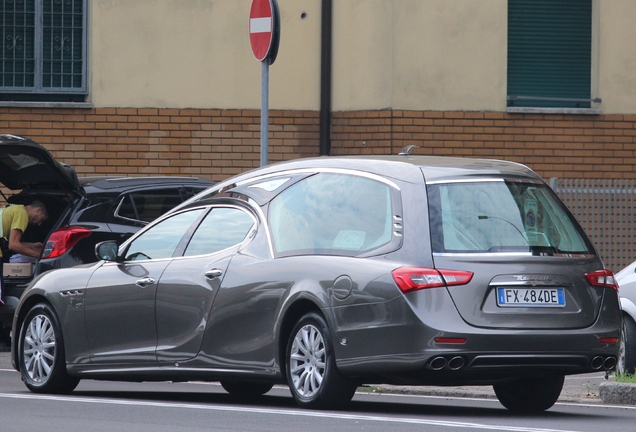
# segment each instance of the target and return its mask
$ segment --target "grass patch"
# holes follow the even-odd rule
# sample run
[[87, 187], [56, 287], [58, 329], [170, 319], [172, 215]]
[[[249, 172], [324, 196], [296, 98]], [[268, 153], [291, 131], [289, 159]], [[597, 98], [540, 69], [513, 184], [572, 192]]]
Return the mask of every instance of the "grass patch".
[[615, 381], [619, 382], [628, 383], [636, 383], [636, 374], [616, 374], [614, 377]]
[[372, 393], [384, 393], [387, 391], [386, 390], [379, 386], [372, 386], [364, 385], [357, 388], [358, 393], [359, 392]]

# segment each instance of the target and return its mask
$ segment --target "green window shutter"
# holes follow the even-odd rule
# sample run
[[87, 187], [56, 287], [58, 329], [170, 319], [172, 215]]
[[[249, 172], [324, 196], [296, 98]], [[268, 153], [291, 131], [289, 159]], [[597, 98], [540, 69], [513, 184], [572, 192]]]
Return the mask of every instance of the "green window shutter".
[[591, 34], [592, 0], [508, 0], [508, 106], [521, 107], [546, 107], [589, 108], [591, 95]]

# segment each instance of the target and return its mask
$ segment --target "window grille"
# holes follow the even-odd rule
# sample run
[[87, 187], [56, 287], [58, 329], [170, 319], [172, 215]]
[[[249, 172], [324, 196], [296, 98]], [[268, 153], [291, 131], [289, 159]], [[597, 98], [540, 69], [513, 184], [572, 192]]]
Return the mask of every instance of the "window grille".
[[[2, 44], [0, 48], [0, 100], [41, 100], [36, 95], [49, 95], [49, 101], [53, 95], [75, 94], [82, 95], [87, 93], [87, 66], [86, 62], [87, 40], [87, 0], [0, 0], [0, 12]], [[23, 97], [11, 98], [16, 95]]]

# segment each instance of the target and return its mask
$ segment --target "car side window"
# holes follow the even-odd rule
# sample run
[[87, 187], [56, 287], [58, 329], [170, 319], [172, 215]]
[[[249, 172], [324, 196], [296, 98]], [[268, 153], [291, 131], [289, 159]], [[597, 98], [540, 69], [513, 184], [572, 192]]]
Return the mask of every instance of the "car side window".
[[201, 216], [205, 209], [197, 209], [186, 212], [179, 213], [162, 221], [149, 229], [131, 242], [125, 254], [125, 261], [167, 258], [171, 257], [174, 253], [177, 247], [192, 224]]
[[392, 203], [390, 187], [385, 183], [365, 177], [345, 174], [321, 173], [303, 180], [291, 186], [276, 197], [270, 204], [269, 218], [275, 251], [284, 255], [308, 253], [316, 253], [336, 255], [357, 255], [389, 243], [392, 238]]
[[137, 221], [150, 222], [154, 220], [182, 202], [182, 198], [178, 189], [172, 188], [168, 189], [160, 189], [134, 192], [126, 195], [116, 212], [115, 216], [120, 218], [136, 220]]
[[254, 219], [246, 212], [236, 208], [222, 207], [212, 209], [199, 226], [192, 237], [185, 251], [184, 256], [211, 254], [236, 245], [242, 242], [251, 230], [255, 223]]

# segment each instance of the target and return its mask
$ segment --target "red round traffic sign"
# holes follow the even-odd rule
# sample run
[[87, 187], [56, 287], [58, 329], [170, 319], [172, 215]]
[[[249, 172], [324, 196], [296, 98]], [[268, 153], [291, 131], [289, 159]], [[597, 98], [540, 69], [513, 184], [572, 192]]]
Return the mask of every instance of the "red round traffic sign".
[[249, 17], [249, 32], [252, 51], [258, 61], [263, 61], [270, 54], [275, 36], [275, 15], [274, 6], [271, 0], [252, 0]]

